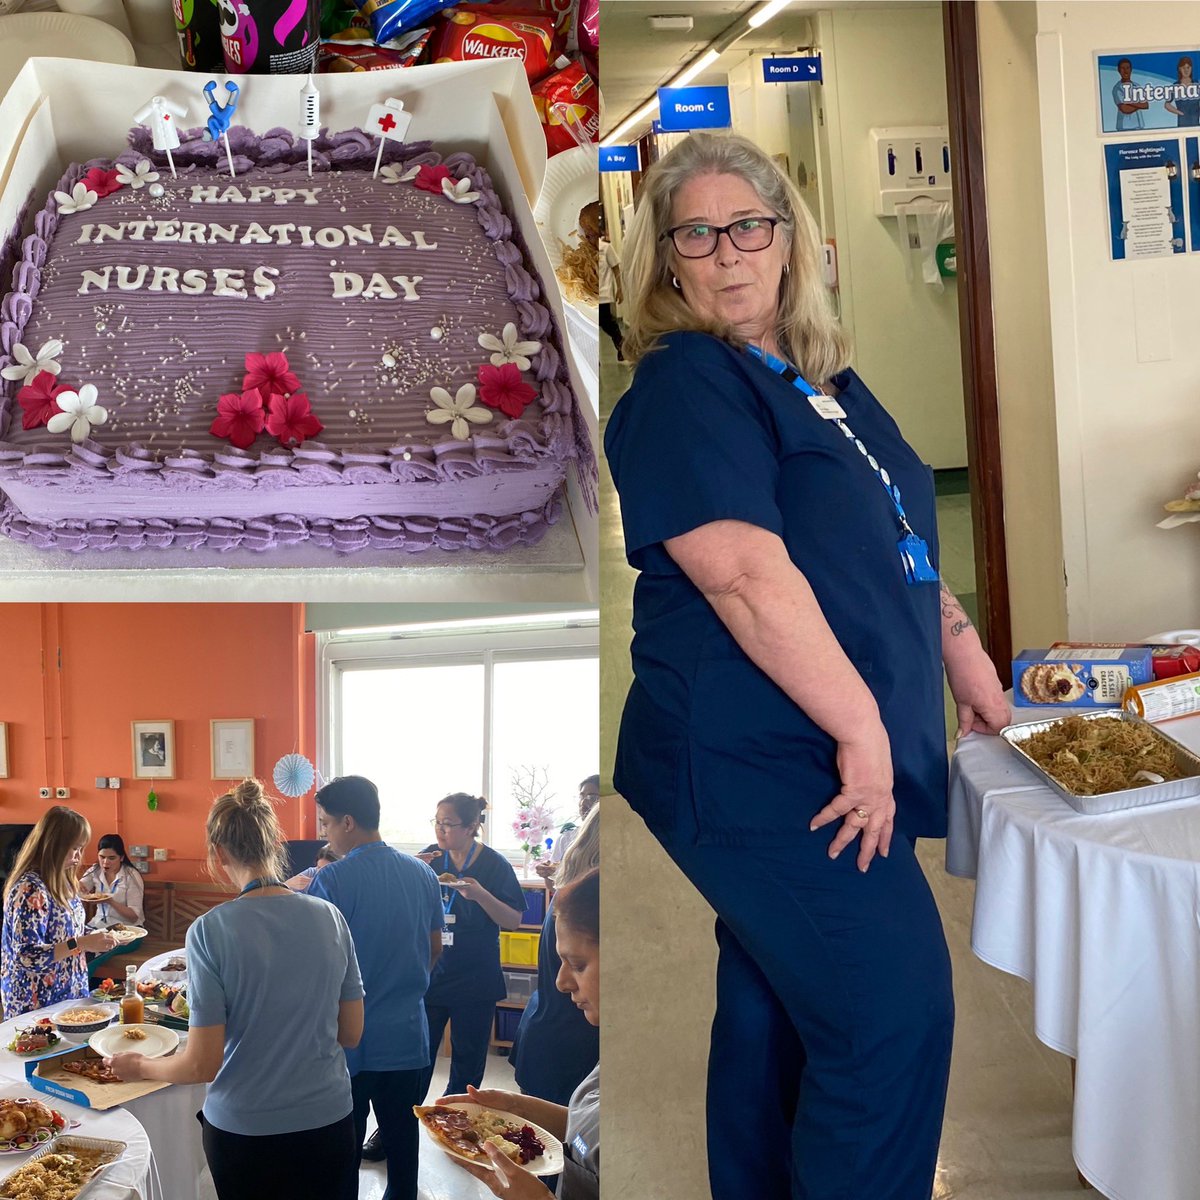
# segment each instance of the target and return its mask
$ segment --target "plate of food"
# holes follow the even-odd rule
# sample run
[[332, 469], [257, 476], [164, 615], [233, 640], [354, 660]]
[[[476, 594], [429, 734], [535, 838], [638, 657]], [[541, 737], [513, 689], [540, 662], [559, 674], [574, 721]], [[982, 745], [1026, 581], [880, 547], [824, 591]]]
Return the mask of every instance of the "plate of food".
[[84, 1193], [90, 1183], [103, 1168], [121, 1158], [126, 1149], [125, 1142], [75, 1136], [60, 1138], [55, 1145], [44, 1147], [0, 1182], [0, 1199], [35, 1197], [57, 1200], [72, 1200]]
[[120, 1052], [133, 1051], [151, 1058], [163, 1057], [173, 1052], [179, 1045], [179, 1034], [176, 1030], [153, 1024], [120, 1024], [110, 1026], [91, 1035], [88, 1039], [88, 1045], [103, 1057], [110, 1057]]
[[6, 1047], [9, 1051], [22, 1057], [31, 1058], [54, 1052], [63, 1040], [50, 1018], [42, 1018], [36, 1022], [16, 1028], [12, 1039], [8, 1042]]
[[114, 898], [114, 893], [108, 892], [94, 892], [92, 893], [81, 893], [81, 899], [86, 903], [100, 903], [110, 901]]
[[466, 882], [466, 880], [450, 872], [444, 872], [438, 875], [439, 886], [452, 887], [460, 886]]
[[26, 1153], [51, 1141], [71, 1124], [64, 1114], [40, 1100], [27, 1096], [0, 1097], [0, 1154]]
[[104, 978], [90, 993], [92, 999], [117, 1003], [124, 994], [124, 983], [111, 978]]
[[600, 210], [598, 195], [597, 148], [593, 145], [563, 152], [550, 159], [534, 216], [566, 301], [594, 323], [598, 318], [599, 287], [597, 242], [599, 234]]
[[562, 1143], [546, 1130], [517, 1116], [477, 1104], [464, 1102], [450, 1105], [414, 1106], [413, 1110], [428, 1135], [438, 1147], [451, 1156], [473, 1165], [493, 1166], [482, 1145], [490, 1140], [526, 1171], [537, 1176], [559, 1175], [565, 1166]]
[[58, 1032], [70, 1038], [85, 1038], [90, 1034], [108, 1025], [118, 1014], [117, 1004], [101, 1003], [83, 1004], [77, 1001], [72, 1001], [57, 1010], [51, 1018]]
[[148, 936], [148, 932], [144, 927], [127, 925], [118, 923], [110, 926], [104, 931], [113, 935], [119, 945], [124, 945]]
[[187, 971], [186, 949], [181, 948], [156, 955], [146, 960], [137, 971], [138, 982], [146, 982], [157, 980], [174, 983], [186, 979]]

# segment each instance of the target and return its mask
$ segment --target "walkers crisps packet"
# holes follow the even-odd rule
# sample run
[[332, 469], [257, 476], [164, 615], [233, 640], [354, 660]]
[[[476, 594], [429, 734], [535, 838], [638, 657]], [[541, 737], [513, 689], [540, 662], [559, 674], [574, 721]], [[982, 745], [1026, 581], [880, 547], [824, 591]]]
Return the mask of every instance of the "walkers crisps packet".
[[594, 81], [581, 64], [568, 61], [567, 65], [533, 86], [532, 91], [535, 107], [542, 124], [550, 157], [579, 144], [567, 127], [567, 120], [590, 142], [597, 141], [599, 124], [599, 94]]
[[433, 62], [467, 61], [508, 57], [520, 60], [531, 84], [544, 77], [564, 44], [553, 17], [536, 13], [508, 14], [497, 12], [489, 5], [476, 8], [461, 6], [441, 13], [432, 56]]

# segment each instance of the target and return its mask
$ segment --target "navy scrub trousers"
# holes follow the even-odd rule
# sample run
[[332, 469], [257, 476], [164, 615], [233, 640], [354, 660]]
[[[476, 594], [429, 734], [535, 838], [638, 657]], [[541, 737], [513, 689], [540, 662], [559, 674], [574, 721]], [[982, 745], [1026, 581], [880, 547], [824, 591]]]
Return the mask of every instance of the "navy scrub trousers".
[[927, 1200], [932, 1191], [952, 1043], [953, 1005], [949, 956], [932, 896], [908, 839], [896, 836], [888, 859], [876, 858], [865, 875], [856, 866], [857, 843], [831, 862], [825, 853], [836, 826], [810, 833], [811, 844], [774, 849], [666, 844], [667, 851], [718, 914], [717, 1004], [709, 1065], [708, 1116], [709, 1169], [713, 1200]]

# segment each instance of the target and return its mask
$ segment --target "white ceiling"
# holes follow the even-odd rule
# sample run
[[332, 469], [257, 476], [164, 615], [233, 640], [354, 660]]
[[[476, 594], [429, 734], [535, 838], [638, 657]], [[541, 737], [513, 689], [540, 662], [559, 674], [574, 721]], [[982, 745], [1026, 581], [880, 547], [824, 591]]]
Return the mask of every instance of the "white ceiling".
[[[759, 0], [600, 0], [601, 55], [601, 86], [604, 102], [603, 136], [704, 51], [707, 45], [733, 25], [744, 25], [745, 18], [757, 5]], [[794, 51], [810, 41], [816, 22], [809, 20], [815, 13], [839, 7], [882, 7], [884, 3], [866, 3], [862, 0], [825, 0], [824, 4], [799, 1], [734, 44], [709, 70], [692, 80], [693, 84], [724, 84], [728, 70], [753, 50]], [[690, 32], [652, 30], [647, 18], [659, 15], [689, 15], [695, 24]]]

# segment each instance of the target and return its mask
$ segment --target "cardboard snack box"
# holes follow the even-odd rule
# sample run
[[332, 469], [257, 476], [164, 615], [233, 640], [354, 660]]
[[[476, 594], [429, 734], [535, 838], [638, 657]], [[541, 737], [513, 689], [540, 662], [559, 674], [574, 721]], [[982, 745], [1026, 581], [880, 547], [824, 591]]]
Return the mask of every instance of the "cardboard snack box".
[[1150, 681], [1154, 676], [1152, 647], [1094, 648], [1074, 646], [1023, 651], [1013, 659], [1013, 703], [1020, 707], [1055, 707], [1092, 709], [1104, 707], [1120, 708], [1126, 690], [1133, 685]]

